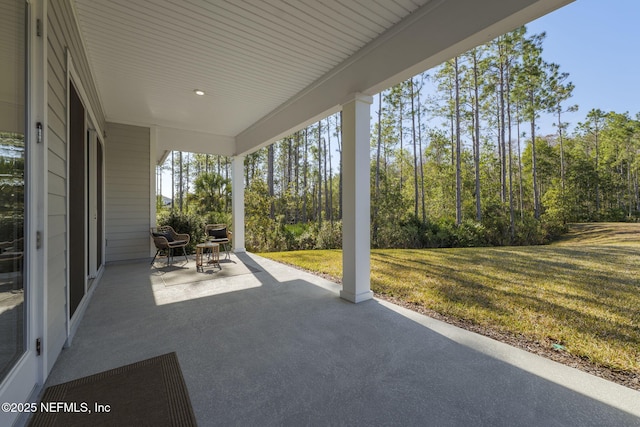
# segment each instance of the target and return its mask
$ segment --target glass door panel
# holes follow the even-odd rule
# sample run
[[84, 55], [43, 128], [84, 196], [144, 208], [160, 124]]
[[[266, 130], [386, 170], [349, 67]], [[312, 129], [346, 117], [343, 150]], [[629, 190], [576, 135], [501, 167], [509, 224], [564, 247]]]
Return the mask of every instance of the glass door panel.
[[26, 5], [25, 1], [7, 0], [0, 0], [0, 81], [0, 382], [4, 378], [25, 351], [24, 269], [25, 170], [25, 111], [26, 89], [25, 85], [26, 65], [25, 29], [26, 25]]

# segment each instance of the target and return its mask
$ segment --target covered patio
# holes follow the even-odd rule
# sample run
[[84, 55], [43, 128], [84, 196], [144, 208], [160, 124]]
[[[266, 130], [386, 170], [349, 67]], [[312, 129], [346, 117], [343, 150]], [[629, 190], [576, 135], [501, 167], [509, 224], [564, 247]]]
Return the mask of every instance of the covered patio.
[[[24, 278], [24, 318], [11, 323], [20, 339], [0, 385], [2, 402], [34, 402], [44, 387], [173, 351], [177, 352], [198, 421], [203, 425], [395, 424], [466, 425], [638, 425], [638, 393], [377, 300], [370, 289], [370, 105], [374, 94], [560, 7], [573, 0], [492, 0], [180, 1], [5, 0], [9, 50], [2, 53], [12, 71], [4, 80], [11, 103], [4, 103], [25, 139]], [[341, 112], [343, 203], [343, 273], [341, 286], [245, 252], [244, 199], [245, 157], [335, 112]], [[233, 259], [244, 273], [208, 280], [193, 280], [193, 260], [185, 275], [168, 281], [148, 266], [155, 252], [148, 230], [156, 225], [155, 168], [171, 149], [232, 157], [232, 203]], [[1, 425], [23, 425], [26, 415], [0, 412]]]
[[95, 128], [105, 136], [105, 262], [144, 258], [150, 251], [146, 229], [155, 226], [155, 184], [147, 185], [148, 177], [172, 150], [231, 157], [233, 250], [238, 253], [245, 251], [244, 193], [246, 156], [336, 112], [341, 112], [341, 158], [343, 278], [340, 297], [355, 303], [370, 299], [370, 111], [374, 94], [571, 2], [567, 0], [454, 0], [381, 0], [366, 2], [290, 2], [278, 0], [262, 2], [213, 1], [178, 5], [169, 0], [153, 1], [154, 7], [119, 1], [98, 4], [89, 0], [73, 0], [72, 5], [83, 48], [86, 55], [86, 70], [96, 89], [87, 84], [87, 101], [94, 97], [94, 115], [104, 112], [104, 124], [97, 118]]
[[236, 268], [236, 276], [193, 282], [194, 261], [170, 272], [162, 268], [150, 268], [148, 262], [122, 263], [108, 266], [75, 336], [72, 347], [63, 350], [46, 383], [52, 385], [173, 351], [177, 353], [199, 425], [522, 425], [549, 425], [610, 426], [637, 425], [640, 416], [639, 393], [629, 389], [377, 299], [354, 305], [339, 297], [339, 285], [253, 254], [235, 254], [222, 268]]

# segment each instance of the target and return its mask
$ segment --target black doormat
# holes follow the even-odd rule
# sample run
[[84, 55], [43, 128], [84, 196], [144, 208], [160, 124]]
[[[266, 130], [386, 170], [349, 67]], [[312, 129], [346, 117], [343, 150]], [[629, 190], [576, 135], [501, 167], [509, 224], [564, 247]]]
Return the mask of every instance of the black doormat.
[[63, 426], [67, 427], [86, 426], [197, 426], [195, 418], [182, 373], [175, 352], [159, 356], [47, 388], [29, 426]]

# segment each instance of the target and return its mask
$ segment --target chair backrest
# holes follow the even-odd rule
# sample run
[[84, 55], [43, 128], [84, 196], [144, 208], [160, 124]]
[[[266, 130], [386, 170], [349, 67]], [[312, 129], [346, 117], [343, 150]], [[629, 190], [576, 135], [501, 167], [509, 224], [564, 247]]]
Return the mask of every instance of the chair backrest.
[[205, 234], [207, 238], [220, 239], [228, 239], [229, 237], [227, 228], [227, 224], [206, 224], [205, 227]]
[[163, 225], [165, 226], [160, 226], [157, 228], [159, 233], [163, 233], [168, 236], [175, 240], [177, 234], [174, 229], [171, 226], [167, 225]]
[[160, 231], [160, 230], [155, 228], [151, 228], [150, 231], [151, 236], [157, 249], [166, 249], [169, 247], [168, 242], [168, 240], [165, 233]]
[[[191, 239], [189, 234], [185, 233], [180, 234], [175, 231], [171, 226], [167, 225], [157, 226], [157, 234], [161, 234], [165, 236], [166, 240], [170, 243], [172, 247], [177, 247], [181, 245], [185, 246], [189, 244]], [[153, 227], [152, 229], [152, 235], [154, 232]]]

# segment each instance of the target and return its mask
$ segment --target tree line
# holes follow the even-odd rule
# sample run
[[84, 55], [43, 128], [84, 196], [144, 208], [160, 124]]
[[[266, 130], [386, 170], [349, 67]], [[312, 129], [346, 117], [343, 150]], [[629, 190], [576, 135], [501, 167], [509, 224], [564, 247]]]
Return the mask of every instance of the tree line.
[[[530, 35], [523, 26], [376, 95], [371, 110], [371, 234], [373, 247], [425, 247], [530, 244], [545, 243], [562, 233], [567, 222], [637, 220], [640, 215], [640, 116], [594, 109], [586, 113], [582, 122], [570, 124], [564, 120], [565, 114], [579, 110], [571, 101], [574, 86], [558, 64], [547, 62], [543, 56], [544, 33]], [[339, 112], [245, 157], [245, 220], [247, 228], [247, 247], [252, 250], [275, 250], [340, 246], [342, 209], [341, 118]], [[199, 155], [176, 153], [171, 164], [175, 192], [172, 200], [174, 211], [202, 216], [216, 214], [221, 221], [230, 213], [229, 158]], [[543, 117], [554, 120], [554, 133], [540, 135], [539, 122]]]

